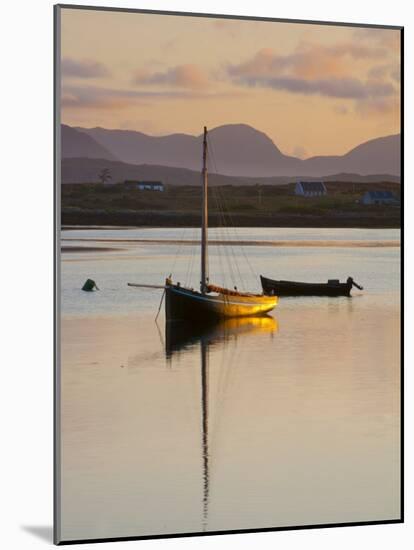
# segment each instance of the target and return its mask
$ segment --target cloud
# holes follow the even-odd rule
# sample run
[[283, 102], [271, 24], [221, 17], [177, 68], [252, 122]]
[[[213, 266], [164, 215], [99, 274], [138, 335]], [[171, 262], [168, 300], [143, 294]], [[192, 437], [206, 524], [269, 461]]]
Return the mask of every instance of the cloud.
[[115, 109], [123, 108], [135, 105], [148, 106], [152, 101], [169, 100], [197, 100], [201, 99], [205, 100], [219, 98], [224, 99], [228, 98], [231, 99], [245, 95], [237, 92], [209, 93], [190, 91], [140, 91], [128, 89], [114, 89], [92, 86], [70, 86], [64, 85], [62, 90], [61, 107], [68, 109]]
[[119, 109], [126, 108], [137, 102], [137, 98], [133, 98], [117, 93], [114, 90], [108, 91], [102, 89], [86, 88], [65, 88], [62, 93], [61, 106], [64, 109]]
[[162, 85], [187, 89], [197, 90], [207, 88], [209, 84], [207, 75], [201, 68], [196, 65], [190, 64], [184, 64], [166, 70], [162, 72], [152, 72], [144, 70], [137, 71], [133, 79], [133, 84], [150, 85]]
[[85, 79], [94, 78], [101, 78], [110, 76], [110, 72], [102, 63], [87, 59], [81, 60], [77, 60], [70, 58], [63, 58], [61, 62], [61, 71], [63, 76], [68, 77], [73, 77]]
[[256, 53], [252, 58], [243, 63], [236, 65], [228, 65], [227, 70], [228, 74], [233, 77], [269, 76], [268, 75], [279, 71], [283, 71], [291, 65], [292, 65], [291, 56], [277, 56], [271, 48], [263, 48]]
[[334, 56], [349, 56], [355, 59], [380, 59], [384, 56], [385, 52], [384, 48], [376, 46], [372, 46], [360, 45], [353, 42], [346, 42], [338, 44], [329, 47], [321, 48], [330, 54]]
[[140, 92], [118, 89], [110, 89], [101, 87], [87, 86], [63, 86], [61, 104], [65, 108], [95, 108], [100, 109], [123, 108], [139, 102], [144, 105], [146, 100], [153, 97], [153, 94], [146, 92]]
[[383, 97], [393, 95], [395, 90], [392, 84], [373, 81], [367, 81], [365, 82], [355, 78], [342, 78], [320, 79], [311, 80], [291, 77], [277, 77], [273, 78], [259, 77], [246, 77], [237, 79], [237, 83], [250, 87], [261, 87], [307, 95], [319, 95], [329, 97], [349, 99], [362, 99], [376, 97]]
[[230, 76], [237, 77], [250, 77], [265, 76], [265, 77], [286, 75], [304, 78], [325, 78], [329, 76], [344, 76], [348, 74], [354, 62], [360, 60], [382, 59], [386, 51], [381, 48], [345, 42], [330, 46], [318, 45], [302, 41], [292, 54], [280, 55], [270, 48], [260, 49], [251, 59], [237, 65], [227, 65], [227, 71]]
[[399, 103], [398, 99], [394, 98], [376, 98], [368, 100], [364, 99], [360, 100], [355, 103], [355, 112], [360, 116], [365, 117], [369, 117], [371, 116], [378, 117], [379, 114], [383, 116], [388, 115], [393, 115], [398, 116], [399, 112]]
[[387, 75], [389, 71], [389, 65], [376, 65], [371, 68], [368, 72], [368, 76], [371, 78], [376, 79], [382, 79], [387, 76]]
[[355, 67], [357, 61], [364, 60], [365, 67], [368, 61], [382, 60], [385, 53], [384, 49], [375, 45], [344, 42], [327, 46], [301, 42], [293, 53], [280, 55], [271, 49], [261, 49], [254, 56], [239, 64], [228, 64], [225, 68], [225, 72], [235, 84], [247, 87], [258, 87], [284, 91], [296, 94], [313, 95], [319, 95], [327, 97], [347, 99], [361, 99], [387, 97], [393, 95], [396, 91], [394, 86], [390, 79], [390, 63], [377, 64], [368, 73], [368, 78], [352, 76], [361, 72], [361, 66], [357, 73]]
[[390, 63], [388, 64], [376, 65], [371, 68], [368, 72], [368, 76], [372, 79], [379, 79], [377, 80], [383, 79], [389, 77], [399, 84], [400, 80], [400, 66], [396, 63]]
[[365, 43], [375, 44], [387, 50], [388, 53], [399, 53], [400, 49], [400, 30], [396, 29], [361, 28], [359, 28], [354, 30], [353, 35], [354, 40]]

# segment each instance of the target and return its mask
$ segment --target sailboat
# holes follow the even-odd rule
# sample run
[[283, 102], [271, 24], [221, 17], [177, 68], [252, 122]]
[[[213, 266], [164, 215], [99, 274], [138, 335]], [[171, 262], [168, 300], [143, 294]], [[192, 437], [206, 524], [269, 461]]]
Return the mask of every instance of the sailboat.
[[279, 297], [273, 295], [269, 296], [263, 294], [245, 293], [210, 284], [208, 273], [208, 185], [207, 162], [207, 128], [204, 127], [203, 145], [202, 190], [201, 252], [201, 270], [200, 291], [195, 290], [181, 286], [179, 282], [175, 283], [168, 276], [165, 283], [166, 320], [191, 320], [202, 321], [210, 319], [215, 319], [263, 315], [275, 308]]

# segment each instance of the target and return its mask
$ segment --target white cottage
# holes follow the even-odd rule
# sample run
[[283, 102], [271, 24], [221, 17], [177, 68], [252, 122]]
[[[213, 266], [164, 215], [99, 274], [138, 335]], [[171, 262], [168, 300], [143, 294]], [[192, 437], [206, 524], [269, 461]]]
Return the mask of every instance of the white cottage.
[[295, 190], [295, 195], [309, 197], [322, 196], [327, 194], [327, 190], [323, 182], [313, 181], [307, 182], [301, 181], [296, 183]]

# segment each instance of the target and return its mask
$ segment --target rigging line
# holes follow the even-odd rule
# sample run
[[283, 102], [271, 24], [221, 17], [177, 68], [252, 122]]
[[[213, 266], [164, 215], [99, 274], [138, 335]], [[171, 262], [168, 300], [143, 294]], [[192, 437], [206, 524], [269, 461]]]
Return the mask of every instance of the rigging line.
[[170, 271], [173, 275], [174, 271], [178, 257], [180, 254], [184, 245], [185, 240], [184, 239], [184, 235], [187, 227], [183, 227], [181, 233], [181, 235], [179, 239], [179, 244], [176, 250], [172, 266]]
[[[155, 318], [155, 324], [157, 328], [158, 333], [162, 348], [165, 352], [165, 342], [160, 329], [159, 325], [157, 321], [157, 318]], [[165, 294], [165, 289], [164, 292]]]
[[[229, 221], [229, 226], [233, 231], [235, 238], [236, 236], [236, 228], [232, 214], [230, 209], [226, 201], [224, 194], [222, 193], [223, 208], [224, 208], [227, 217]], [[245, 261], [249, 268], [252, 275], [255, 280], [259, 277], [257, 273], [252, 266], [252, 265], [246, 252], [245, 247], [241, 244], [237, 244], [241, 251]]]
[[[227, 236], [228, 242], [226, 246], [228, 247], [233, 258], [232, 265], [233, 263], [238, 274], [238, 279], [235, 275], [234, 278], [235, 282], [240, 281], [243, 287], [245, 287], [244, 281], [241, 273], [237, 256], [235, 249], [231, 241], [233, 240], [226, 222], [226, 218], [224, 209], [221, 205], [222, 216], [223, 216], [225, 230], [227, 231]], [[221, 196], [221, 192], [218, 188], [217, 192], [220, 199], [220, 204], [222, 203]], [[232, 270], [233, 272], [233, 267]]]
[[[239, 264], [237, 260], [237, 256], [232, 244], [229, 243], [230, 247], [230, 251], [233, 256], [236, 269], [239, 275], [239, 279], [245, 290], [246, 286], [242, 275], [240, 269]], [[223, 205], [222, 210], [224, 219], [225, 213], [226, 207], [225, 209], [226, 204], [224, 198], [224, 196], [218, 186], [217, 191]], [[217, 166], [216, 164], [214, 150], [211, 142], [209, 139], [209, 143], [211, 151], [211, 159], [215, 168], [217, 174], [218, 172]], [[232, 223], [232, 218], [228, 215], [230, 222], [229, 226], [233, 225], [233, 232], [236, 237], [236, 232], [234, 227], [234, 223]], [[228, 207], [227, 209], [229, 215], [230, 213]], [[247, 259], [246, 257], [247, 263], [249, 263]], [[224, 225], [227, 226], [226, 222]], [[228, 231], [228, 232], [230, 236], [230, 232]]]
[[[191, 280], [193, 276], [194, 262], [196, 254], [196, 251], [198, 248], [197, 240], [199, 236], [197, 230], [193, 227], [191, 227], [190, 234], [190, 240], [193, 242], [190, 246], [190, 255], [188, 267], [186, 274], [185, 282], [186, 286], [191, 286]], [[200, 181], [200, 186], [202, 182], [202, 174], [200, 173], [199, 177]]]
[[[244, 246], [243, 245], [239, 245], [242, 251], [244, 257], [250, 269], [252, 274], [255, 279], [256, 280], [258, 276], [257, 272], [254, 270], [250, 262]], [[209, 143], [211, 148], [211, 155], [213, 163], [214, 164], [216, 173], [218, 173], [218, 171], [215, 159], [214, 149], [212, 144], [210, 140], [209, 139]], [[227, 209], [230, 221], [233, 228], [235, 228], [235, 225], [233, 217], [230, 210], [228, 206], [227, 205]], [[226, 203], [223, 196], [223, 201], [225, 207]]]
[[[190, 278], [189, 282], [190, 284], [193, 277], [196, 262], [196, 258], [199, 262], [201, 254], [200, 248], [201, 242], [201, 235], [200, 228], [196, 227], [192, 227], [192, 240], [194, 244], [192, 246], [192, 250], [190, 270], [189, 274]], [[201, 280], [200, 276], [200, 272], [198, 272], [196, 283], [197, 289], [200, 284]], [[206, 261], [208, 262], [208, 256]], [[208, 268], [208, 263], [207, 265]]]
[[[219, 264], [221, 271], [221, 275], [224, 287], [227, 288], [227, 280], [226, 271], [224, 266], [222, 245], [221, 242], [223, 241], [222, 228], [220, 224], [217, 227], [218, 231], [217, 232], [218, 236], [217, 245], [216, 245]], [[212, 198], [215, 200], [217, 212], [220, 213], [219, 210], [216, 193], [213, 188]]]
[[188, 256], [187, 266], [185, 274], [184, 281], [185, 286], [187, 286], [188, 282], [190, 269], [191, 265], [192, 257], [194, 250], [194, 244], [192, 243], [193, 237], [192, 232], [190, 232], [190, 245], [189, 243], [188, 247], [187, 258]]
[[[193, 275], [194, 262], [196, 255], [196, 251], [197, 245], [195, 244], [191, 244], [190, 247], [190, 256], [186, 277], [186, 286], [190, 286]], [[195, 239], [194, 228], [192, 228], [192, 236], [191, 234], [192, 239], [191, 239], [194, 243]]]
[[[213, 187], [213, 192], [217, 205], [219, 217], [220, 225], [220, 231], [223, 242], [225, 240], [230, 241], [230, 235], [229, 235], [223, 209], [220, 200], [218, 188]], [[223, 252], [224, 256], [228, 264], [230, 276], [233, 286], [237, 281], [233, 267], [233, 263], [237, 264], [237, 259], [235, 255], [234, 251], [230, 242], [226, 243], [222, 245], [228, 247], [233, 254], [234, 259], [232, 261], [224, 248]], [[227, 235], [226, 235], [222, 232], [227, 232]]]
[[166, 290], [164, 289], [160, 302], [156, 317], [155, 318], [155, 322], [156, 322], [160, 313], [163, 301], [165, 296]]
[[[239, 245], [239, 246], [248, 265], [255, 279], [257, 278], [257, 274], [252, 266], [247, 254], [246, 253], [245, 247], [243, 245]], [[228, 206], [224, 197], [223, 198], [224, 205], [227, 211], [230, 222], [230, 224], [235, 230], [235, 225], [233, 216]]]
[[[225, 270], [223, 264], [223, 260], [221, 248], [219, 240], [218, 241], [216, 245], [215, 245], [217, 249], [217, 256], [219, 261], [220, 269], [221, 269], [222, 281], [224, 282], [224, 286], [226, 286], [227, 282], [226, 281]], [[212, 187], [211, 190], [211, 196], [214, 201], [216, 205], [216, 208], [219, 214], [220, 214], [218, 206], [216, 193], [214, 187]], [[220, 227], [220, 220], [219, 218], [219, 223], [217, 227], [218, 230]]]
[[[233, 264], [234, 263], [226, 252], [226, 248], [228, 247], [231, 253], [231, 245], [229, 242], [227, 245], [223, 242], [223, 246], [227, 247], [223, 250], [223, 253], [228, 265], [230, 277], [230, 280], [234, 286], [236, 282], [237, 284], [237, 279], [235, 275]], [[218, 206], [218, 210], [223, 231], [226, 232], [227, 229], [223, 211], [220, 202], [217, 189], [214, 187], [214, 193], [216, 193], [216, 198]], [[227, 234], [227, 240], [229, 241], [229, 237]], [[225, 234], [223, 241], [226, 239]]]
[[229, 269], [231, 276], [231, 280], [234, 287], [239, 282], [237, 276], [235, 269], [237, 266], [237, 260], [233, 246], [230, 241], [231, 241], [231, 237], [228, 230], [225, 219], [224, 213], [222, 213], [223, 222], [224, 238], [223, 246], [224, 247], [224, 253]]

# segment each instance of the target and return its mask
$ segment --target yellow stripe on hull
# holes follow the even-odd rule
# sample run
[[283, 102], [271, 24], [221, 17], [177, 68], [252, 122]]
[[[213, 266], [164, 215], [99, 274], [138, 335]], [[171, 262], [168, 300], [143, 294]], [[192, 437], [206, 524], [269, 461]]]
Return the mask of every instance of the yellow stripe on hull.
[[215, 295], [203, 294], [183, 288], [175, 286], [166, 286], [166, 303], [167, 319], [190, 319], [201, 320], [205, 317], [226, 318], [245, 317], [259, 315], [263, 315], [273, 310], [277, 304], [278, 300], [277, 296], [249, 295], [233, 295], [221, 294]]

